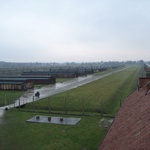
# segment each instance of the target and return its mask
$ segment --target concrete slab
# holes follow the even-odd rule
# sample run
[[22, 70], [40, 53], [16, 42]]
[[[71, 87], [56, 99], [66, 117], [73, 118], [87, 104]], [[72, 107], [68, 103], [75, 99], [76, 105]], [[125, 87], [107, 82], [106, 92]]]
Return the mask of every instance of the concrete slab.
[[27, 120], [26, 121], [26, 122], [33, 123], [43, 123], [54, 124], [69, 125], [75, 125], [82, 119], [80, 118], [70, 118], [60, 117], [46, 116], [35, 116]]

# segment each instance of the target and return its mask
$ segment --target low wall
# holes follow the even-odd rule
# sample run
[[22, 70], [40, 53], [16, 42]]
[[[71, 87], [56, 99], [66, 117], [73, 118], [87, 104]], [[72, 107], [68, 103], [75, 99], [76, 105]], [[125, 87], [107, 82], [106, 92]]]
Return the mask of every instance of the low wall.
[[150, 82], [150, 78], [144, 77], [140, 77], [139, 80], [139, 86], [142, 87], [149, 82]]

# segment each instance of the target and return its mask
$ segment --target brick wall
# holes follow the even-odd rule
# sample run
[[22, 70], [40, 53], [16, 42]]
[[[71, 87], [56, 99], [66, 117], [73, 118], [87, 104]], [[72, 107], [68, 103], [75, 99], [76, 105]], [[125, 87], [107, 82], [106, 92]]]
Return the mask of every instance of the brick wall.
[[150, 78], [142, 77], [140, 77], [139, 80], [139, 86], [142, 87], [149, 82], [150, 82]]

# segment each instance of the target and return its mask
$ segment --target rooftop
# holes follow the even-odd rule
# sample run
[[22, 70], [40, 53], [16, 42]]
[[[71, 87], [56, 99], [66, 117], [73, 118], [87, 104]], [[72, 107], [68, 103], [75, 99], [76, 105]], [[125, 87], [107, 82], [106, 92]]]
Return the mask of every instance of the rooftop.
[[135, 91], [134, 93], [124, 100], [124, 102], [121, 108], [113, 122], [113, 123], [108, 132], [105, 138], [100, 146], [99, 150], [150, 150], [150, 93], [146, 95], [145, 95], [147, 88], [145, 86], [138, 91]]

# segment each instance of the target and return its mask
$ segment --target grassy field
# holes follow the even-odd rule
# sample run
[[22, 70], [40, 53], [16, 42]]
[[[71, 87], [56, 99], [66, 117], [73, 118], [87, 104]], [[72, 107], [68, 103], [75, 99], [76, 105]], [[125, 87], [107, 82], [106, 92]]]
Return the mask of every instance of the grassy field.
[[0, 107], [6, 105], [14, 103], [14, 101], [20, 97], [23, 93], [22, 91], [0, 91]]
[[56, 125], [52, 124], [41, 124], [27, 123], [24, 121], [38, 114], [22, 112], [17, 113], [19, 112], [13, 110], [9, 110], [5, 115], [4, 122], [0, 127], [0, 149], [5, 150], [20, 150], [18, 149], [25, 150], [61, 150], [81, 150], [85, 148], [89, 149], [90, 150], [96, 150], [104, 136], [105, 130], [103, 129], [99, 126], [99, 122], [100, 118], [98, 116], [92, 117], [91, 116], [81, 117], [82, 118], [80, 122], [75, 126]]
[[[101, 79], [82, 86], [60, 94], [56, 95], [50, 97], [36, 102], [35, 105], [36, 110], [48, 111], [50, 107], [51, 112], [56, 112], [80, 114], [85, 113], [98, 113], [102, 112], [106, 114], [110, 114], [115, 115], [119, 108], [120, 108], [120, 104], [129, 94], [135, 90], [135, 86], [137, 85], [137, 76], [139, 69], [139, 67], [132, 67], [125, 70], [111, 75]], [[33, 103], [30, 103], [24, 108], [29, 110], [33, 108]]]
[[[0, 126], [0, 149], [5, 150], [21, 149], [24, 150], [42, 150], [40, 149], [49, 150], [97, 150], [99, 145], [107, 131], [103, 128], [100, 125], [101, 113], [102, 110], [105, 114], [104, 116], [110, 115], [114, 116], [120, 107], [120, 103], [134, 90], [137, 83], [137, 78], [140, 68], [139, 66], [135, 66], [125, 70], [111, 75], [99, 80], [90, 83], [63, 93], [44, 99], [37, 101], [35, 104], [36, 112], [26, 112], [25, 110], [32, 110], [33, 103], [29, 104], [23, 109], [21, 109], [25, 111], [19, 111], [16, 109], [7, 110], [3, 118], [4, 122]], [[41, 115], [62, 116], [73, 117], [69, 114], [74, 114], [74, 117], [82, 117], [81, 121], [75, 126], [58, 125], [50, 124], [44, 124], [26, 123], [26, 120], [36, 115]], [[59, 114], [48, 113], [48, 105], [50, 105], [51, 111]], [[85, 115], [80, 116], [76, 114], [83, 114], [83, 107]], [[47, 113], [43, 114], [38, 112], [39, 110]], [[93, 114], [93, 113], [97, 115], [86, 115], [89, 114]], [[68, 115], [63, 115], [67, 112]]]

